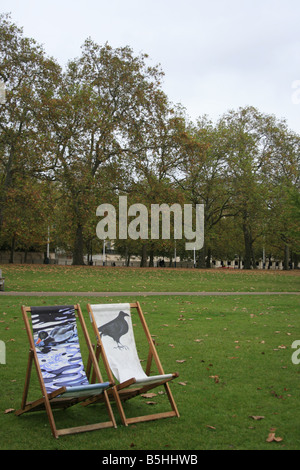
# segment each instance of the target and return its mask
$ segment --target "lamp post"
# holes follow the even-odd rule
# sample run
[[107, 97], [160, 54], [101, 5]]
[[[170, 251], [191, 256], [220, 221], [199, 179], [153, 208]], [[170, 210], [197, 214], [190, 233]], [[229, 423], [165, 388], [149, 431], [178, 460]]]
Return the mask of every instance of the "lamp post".
[[174, 261], [174, 265], [176, 269], [176, 230], [174, 227], [174, 243], [175, 241], [174, 250], [174, 259], [175, 257]]
[[50, 228], [48, 224], [47, 244], [46, 245], [46, 259], [44, 261], [45, 264], [50, 264]]
[[103, 266], [105, 266], [105, 239], [103, 239]]

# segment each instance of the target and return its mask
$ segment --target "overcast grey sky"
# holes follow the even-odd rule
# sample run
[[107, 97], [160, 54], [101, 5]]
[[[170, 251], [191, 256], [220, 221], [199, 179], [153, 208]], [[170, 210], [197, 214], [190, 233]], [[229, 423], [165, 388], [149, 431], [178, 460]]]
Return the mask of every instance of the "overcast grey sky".
[[262, 112], [286, 119], [289, 127], [300, 134], [300, 0], [154, 0], [0, 0], [0, 13], [11, 12], [13, 22], [23, 27], [25, 35], [33, 38], [43, 45], [47, 54], [56, 58], [62, 66], [82, 53], [80, 48], [86, 38], [90, 37], [99, 44], [107, 42], [113, 47], [130, 45], [136, 54], [147, 53], [152, 64], [160, 63], [165, 75], [163, 87], [171, 102], [182, 104], [193, 121], [205, 113], [214, 121], [228, 110], [248, 105], [255, 106]]

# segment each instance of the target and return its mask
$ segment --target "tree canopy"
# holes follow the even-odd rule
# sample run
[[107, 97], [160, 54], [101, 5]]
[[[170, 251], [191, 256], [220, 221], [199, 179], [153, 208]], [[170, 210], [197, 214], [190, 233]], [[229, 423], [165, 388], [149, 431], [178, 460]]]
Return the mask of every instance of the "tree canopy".
[[[92, 242], [95, 250], [101, 250], [103, 241], [96, 237], [96, 208], [103, 203], [118, 205], [119, 195], [126, 195], [130, 204], [141, 203], [150, 210], [152, 204], [204, 205], [205, 236], [203, 248], [197, 252], [198, 267], [209, 267], [212, 259], [242, 259], [246, 268], [254, 267], [262, 255], [283, 259], [286, 269], [291, 258], [298, 264], [300, 253], [299, 218], [299, 175], [300, 137], [289, 129], [284, 121], [250, 106], [228, 111], [215, 123], [200, 114], [196, 124], [190, 120], [182, 106], [171, 103], [162, 89], [163, 72], [159, 66], [150, 66], [147, 54], [136, 55], [128, 45], [114, 49], [108, 44], [100, 45], [89, 38], [83, 44], [79, 58], [70, 60], [64, 69], [33, 39], [25, 37], [22, 30], [13, 23], [9, 15], [0, 15], [0, 80], [5, 83], [6, 99], [0, 106], [0, 249], [11, 249], [11, 262], [14, 250], [45, 250], [50, 228], [51, 246], [72, 253], [74, 264], [82, 264]], [[144, 238], [133, 240], [116, 237], [115, 246], [123, 256], [140, 255], [144, 266], [149, 256], [151, 266], [155, 255], [172, 259], [175, 247], [182, 259], [188, 259], [193, 253], [185, 251], [183, 240], [177, 240], [173, 231], [169, 240]]]

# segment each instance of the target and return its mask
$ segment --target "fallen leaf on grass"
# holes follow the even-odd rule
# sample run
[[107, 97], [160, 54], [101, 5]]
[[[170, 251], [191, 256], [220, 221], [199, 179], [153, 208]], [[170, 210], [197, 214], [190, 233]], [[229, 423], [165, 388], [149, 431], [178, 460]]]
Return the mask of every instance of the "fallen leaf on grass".
[[178, 385], [186, 386], [187, 382], [178, 382]]
[[215, 427], [210, 425], [206, 425], [207, 428], [215, 430], [217, 429]]
[[10, 413], [15, 411], [15, 409], [11, 408], [7, 409], [3, 412], [6, 414]]
[[267, 437], [266, 442], [274, 442], [272, 441], [279, 442], [280, 442], [284, 439], [280, 437], [276, 437], [275, 434], [275, 432], [271, 432], [270, 434], [269, 432], [268, 439]]
[[186, 360], [176, 360], [177, 363], [182, 363], [186, 362]]
[[145, 398], [153, 398], [154, 396], [158, 396], [157, 395], [156, 393], [148, 393], [140, 395]]
[[266, 418], [263, 416], [248, 416], [251, 418], [255, 420], [259, 420], [264, 419]]
[[213, 376], [209, 376], [209, 377], [214, 379], [215, 383], [219, 383], [219, 376], [217, 375]]

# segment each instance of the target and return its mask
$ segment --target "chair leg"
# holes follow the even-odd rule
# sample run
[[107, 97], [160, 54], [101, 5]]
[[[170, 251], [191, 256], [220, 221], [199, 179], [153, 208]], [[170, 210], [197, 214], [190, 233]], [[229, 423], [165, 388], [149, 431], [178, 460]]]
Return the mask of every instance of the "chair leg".
[[26, 405], [28, 392], [29, 388], [31, 373], [33, 357], [34, 357], [34, 354], [32, 350], [29, 351], [29, 352], [27, 368], [25, 380], [25, 383], [23, 395], [21, 405], [21, 409], [24, 409]]
[[46, 410], [50, 425], [51, 431], [54, 437], [57, 438], [59, 437], [58, 431], [57, 431], [55, 423], [53, 414], [49, 400], [47, 396], [44, 398], [45, 402], [45, 406]]
[[107, 410], [112, 424], [114, 428], [117, 428], [117, 425], [113, 412], [109, 399], [107, 391], [106, 390], [102, 393], [104, 394], [104, 399]]
[[168, 383], [167, 383], [165, 384], [164, 385], [165, 389], [170, 403], [173, 411], [174, 411], [176, 416], [179, 417], [180, 417], [177, 407]]

